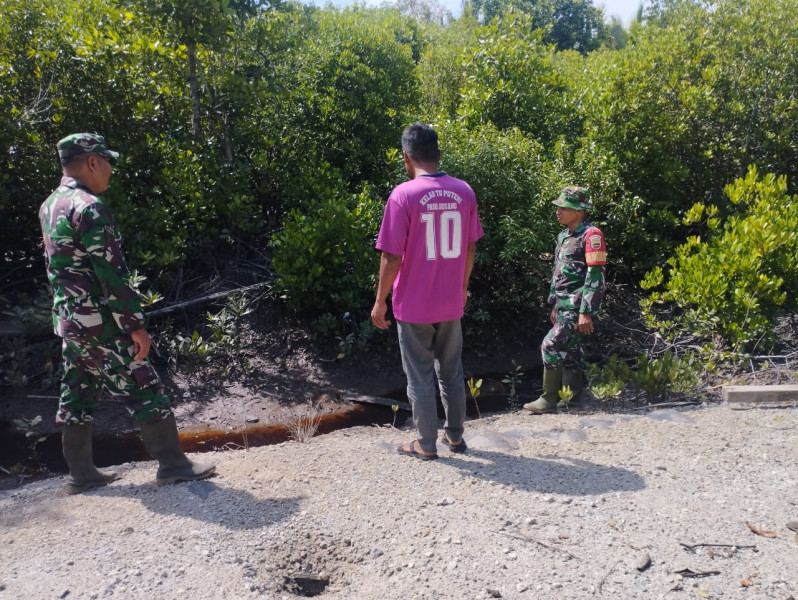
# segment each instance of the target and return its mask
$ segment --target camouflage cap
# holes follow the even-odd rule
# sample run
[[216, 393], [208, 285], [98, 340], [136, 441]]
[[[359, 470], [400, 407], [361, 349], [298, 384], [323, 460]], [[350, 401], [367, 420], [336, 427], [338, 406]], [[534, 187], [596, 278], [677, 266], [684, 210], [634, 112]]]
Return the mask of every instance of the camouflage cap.
[[113, 160], [119, 157], [119, 153], [109, 149], [104, 138], [100, 135], [88, 133], [78, 133], [69, 135], [58, 142], [57, 145], [60, 161], [63, 162], [76, 156], [94, 153], [99, 154]]
[[577, 210], [588, 210], [592, 208], [592, 203], [590, 202], [588, 189], [583, 187], [570, 186], [563, 189], [560, 194], [552, 203], [557, 206]]

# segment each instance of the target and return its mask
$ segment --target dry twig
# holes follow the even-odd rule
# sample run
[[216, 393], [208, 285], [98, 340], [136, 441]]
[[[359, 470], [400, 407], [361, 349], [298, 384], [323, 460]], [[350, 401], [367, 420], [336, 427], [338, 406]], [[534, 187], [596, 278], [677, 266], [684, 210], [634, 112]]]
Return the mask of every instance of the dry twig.
[[579, 558], [569, 552], [568, 551], [546, 543], [528, 536], [521, 534], [515, 535], [510, 533], [499, 531], [492, 531], [495, 533], [507, 536], [512, 538], [535, 543], [547, 549], [563, 553], [575, 560], [579, 560]]
[[686, 550], [695, 553], [696, 548], [709, 547], [719, 547], [741, 549], [752, 549], [756, 551], [756, 545], [746, 545], [724, 544], [708, 544], [702, 543], [690, 545], [682, 543], [679, 544]]

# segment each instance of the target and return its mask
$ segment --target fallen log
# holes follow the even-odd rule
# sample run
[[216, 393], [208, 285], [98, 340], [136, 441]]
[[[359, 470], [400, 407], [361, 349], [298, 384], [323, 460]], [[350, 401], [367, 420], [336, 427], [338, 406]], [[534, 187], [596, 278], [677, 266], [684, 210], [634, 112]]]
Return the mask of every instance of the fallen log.
[[265, 282], [220, 292], [178, 303], [165, 307], [150, 311], [144, 310], [146, 317], [155, 317], [193, 306], [222, 298], [238, 293], [243, 293], [265, 287], [271, 284]]

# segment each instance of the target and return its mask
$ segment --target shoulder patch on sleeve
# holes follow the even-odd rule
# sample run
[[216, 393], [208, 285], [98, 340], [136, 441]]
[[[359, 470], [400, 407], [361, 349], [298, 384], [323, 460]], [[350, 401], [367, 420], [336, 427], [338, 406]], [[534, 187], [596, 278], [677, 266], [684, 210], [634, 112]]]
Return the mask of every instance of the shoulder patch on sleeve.
[[585, 250], [586, 264], [590, 266], [606, 264], [606, 250], [604, 238], [602, 233], [598, 228], [592, 227], [586, 231], [585, 238]]

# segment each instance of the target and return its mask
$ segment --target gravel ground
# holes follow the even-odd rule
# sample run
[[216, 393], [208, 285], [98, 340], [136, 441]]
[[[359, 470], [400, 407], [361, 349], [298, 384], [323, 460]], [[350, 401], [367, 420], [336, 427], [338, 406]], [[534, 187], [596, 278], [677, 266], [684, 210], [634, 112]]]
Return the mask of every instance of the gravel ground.
[[566, 414], [539, 416], [514, 413], [467, 422], [468, 454], [455, 455], [439, 444], [440, 460], [425, 462], [395, 454], [395, 447], [413, 434], [384, 427], [363, 427], [343, 430], [307, 441], [201, 455], [216, 462], [219, 474], [210, 480], [157, 488], [153, 482], [155, 463], [132, 463], [118, 466], [122, 478], [110, 486], [72, 497], [63, 493], [63, 476], [0, 493], [0, 600], [69, 598], [170, 599], [224, 599], [317, 597], [326, 599], [543, 598], [732, 598], [785, 600], [798, 597], [798, 517], [798, 411], [795, 407], [735, 409], [719, 405], [683, 412], [664, 410], [647, 416]]

